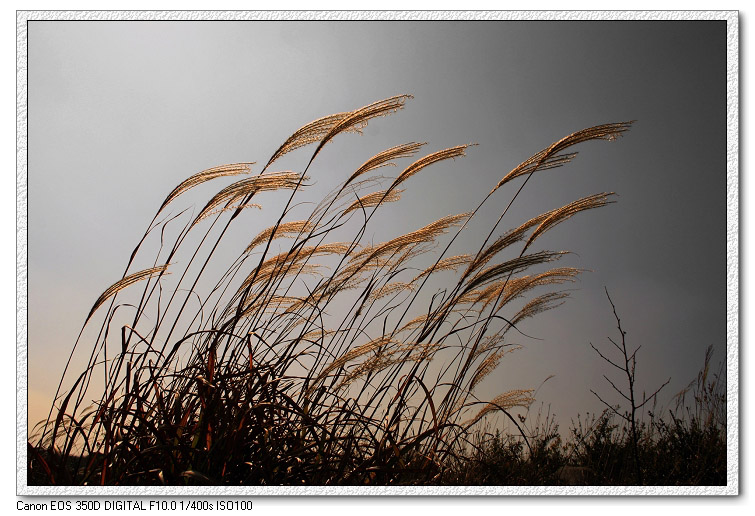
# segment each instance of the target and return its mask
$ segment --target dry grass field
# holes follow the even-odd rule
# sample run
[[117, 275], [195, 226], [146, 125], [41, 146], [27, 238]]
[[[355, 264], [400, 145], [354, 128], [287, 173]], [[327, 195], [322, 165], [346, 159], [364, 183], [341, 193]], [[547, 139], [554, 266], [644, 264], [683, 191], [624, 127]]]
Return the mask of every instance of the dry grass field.
[[[424, 170], [441, 161], [458, 160], [474, 151], [466, 144], [423, 154], [426, 143], [407, 142], [366, 158], [362, 166], [343, 178], [341, 185], [322, 199], [307, 198], [310, 167], [331, 140], [345, 133], [358, 133], [369, 123], [402, 110], [412, 96], [402, 94], [354, 110], [323, 117], [296, 130], [263, 165], [235, 162], [193, 174], [168, 194], [129, 259], [122, 276], [94, 302], [72, 351], [90, 357], [82, 371], [69, 359], [48, 419], [37, 426], [28, 446], [29, 483], [65, 485], [234, 485], [621, 484], [725, 483], [725, 391], [707, 368], [691, 391], [696, 401], [642, 423], [633, 396], [630, 415], [618, 408], [578, 423], [563, 439], [552, 418], [528, 416], [535, 397], [529, 386], [515, 386], [487, 400], [477, 390], [522, 340], [521, 322], [563, 303], [580, 269], [558, 265], [566, 251], [539, 249], [539, 237], [575, 215], [613, 202], [612, 193], [591, 194], [525, 221], [510, 220], [510, 209], [534, 173], [566, 165], [576, 157], [575, 146], [590, 140], [614, 141], [631, 127], [631, 122], [610, 123], [577, 131], [548, 146], [502, 176], [478, 205], [375, 243], [367, 229], [380, 224], [380, 212], [400, 200], [404, 187], [427, 180]], [[451, 245], [476, 222], [476, 213], [492, 204], [500, 208], [498, 219], [465, 254], [450, 254]], [[232, 263], [216, 265], [231, 225], [255, 228]], [[186, 191], [225, 181], [196, 213], [180, 204]], [[301, 171], [276, 170], [278, 159], [295, 151], [303, 157]], [[268, 228], [254, 226], [258, 210], [275, 210], [277, 222]], [[506, 420], [511, 435], [487, 432], [490, 417]], [[265, 202], [269, 191], [286, 194], [279, 206]]]

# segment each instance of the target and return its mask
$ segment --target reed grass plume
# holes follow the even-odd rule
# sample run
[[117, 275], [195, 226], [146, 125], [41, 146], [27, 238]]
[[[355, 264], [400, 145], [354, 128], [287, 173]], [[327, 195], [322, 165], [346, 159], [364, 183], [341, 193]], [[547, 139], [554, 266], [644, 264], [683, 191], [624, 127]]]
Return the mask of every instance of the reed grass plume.
[[[323, 117], [299, 128], [276, 149], [259, 173], [229, 183], [235, 175], [250, 175], [252, 163], [227, 164], [191, 175], [168, 194], [152, 222], [132, 254], [122, 277], [97, 298], [74, 345], [48, 418], [29, 441], [29, 450], [51, 484], [155, 484], [298, 485], [440, 483], [478, 424], [528, 407], [534, 399], [531, 386], [509, 386], [506, 392], [487, 402], [477, 397], [482, 385], [501, 387], [507, 352], [521, 347], [510, 342], [508, 332], [534, 316], [563, 302], [568, 292], [548, 290], [576, 279], [581, 269], [550, 264], [567, 256], [567, 251], [531, 250], [540, 235], [584, 211], [606, 206], [611, 193], [591, 195], [521, 223], [505, 210], [500, 219], [515, 229], [500, 232], [497, 222], [477, 249], [453, 250], [460, 234], [476, 231], [486, 222], [477, 215], [492, 197], [501, 197], [501, 206], [518, 200], [519, 192], [506, 193], [503, 185], [539, 170], [563, 166], [577, 157], [570, 147], [591, 139], [611, 140], [628, 130], [630, 122], [597, 126], [573, 133], [526, 160], [502, 178], [476, 208], [430, 222], [413, 220], [407, 231], [376, 242], [371, 239], [388, 203], [400, 203], [403, 189], [416, 188], [424, 170], [440, 162], [474, 155], [467, 143], [416, 156], [428, 143], [399, 144], [368, 158], [355, 170], [340, 170], [340, 184], [318, 202], [310, 202], [310, 165], [332, 140], [345, 133], [361, 133], [366, 125], [403, 109], [412, 96], [399, 95], [355, 109]], [[214, 188], [196, 215], [181, 203], [187, 190], [205, 191]], [[230, 260], [217, 249], [234, 235], [230, 228], [243, 228], [245, 241], [233, 244], [238, 253]], [[268, 171], [273, 163], [288, 154], [299, 170]], [[276, 222], [259, 225], [259, 212], [245, 209], [256, 206]], [[87, 359], [82, 371], [71, 371], [74, 356]], [[269, 191], [284, 197], [280, 206], [269, 203]], [[378, 176], [406, 160], [394, 177]], [[153, 266], [135, 273], [130, 268], [145, 261]], [[149, 237], [160, 233], [159, 246]]]

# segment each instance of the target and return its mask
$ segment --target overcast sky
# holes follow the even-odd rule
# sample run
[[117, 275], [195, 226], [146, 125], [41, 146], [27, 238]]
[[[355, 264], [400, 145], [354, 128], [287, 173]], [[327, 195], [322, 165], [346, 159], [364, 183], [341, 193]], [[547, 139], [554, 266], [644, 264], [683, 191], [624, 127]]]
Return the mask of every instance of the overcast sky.
[[[510, 216], [509, 228], [536, 214], [593, 193], [616, 191], [618, 203], [579, 215], [548, 233], [540, 243], [546, 249], [575, 251], [562, 264], [586, 269], [567, 304], [528, 321], [525, 332], [542, 340], [520, 340], [526, 348], [506, 358], [486, 387], [492, 395], [513, 388], [534, 388], [554, 374], [536, 395], [561, 420], [563, 432], [576, 414], [601, 410], [590, 389], [611, 395], [602, 375], [610, 372], [588, 344], [604, 345], [618, 333], [603, 287], [611, 292], [630, 345], [643, 345], [638, 357], [638, 389], [651, 391], [672, 377], [660, 400], [665, 403], [698, 373], [707, 346], [714, 345], [716, 362], [725, 360], [726, 330], [725, 238], [726, 142], [726, 22], [164, 22], [31, 22], [28, 33], [28, 272], [29, 420], [33, 423], [45, 417], [65, 360], [93, 301], [120, 276], [132, 250], [167, 193], [189, 175], [211, 166], [242, 161], [264, 162], [293, 131], [309, 121], [404, 92], [415, 96], [398, 115], [372, 121], [362, 136], [345, 135], [325, 149], [311, 177], [325, 192], [377, 151], [407, 141], [428, 141], [427, 152], [476, 141], [465, 159], [438, 166], [408, 185], [401, 202], [385, 212], [385, 226], [410, 231], [447, 214], [471, 210], [506, 172], [537, 151], [571, 132], [600, 123], [636, 120], [632, 129], [616, 142], [592, 142], [579, 146], [577, 160], [565, 167], [533, 176]], [[504, 194], [479, 216], [494, 221], [511, 194]], [[306, 150], [285, 162], [285, 167], [301, 167]]]

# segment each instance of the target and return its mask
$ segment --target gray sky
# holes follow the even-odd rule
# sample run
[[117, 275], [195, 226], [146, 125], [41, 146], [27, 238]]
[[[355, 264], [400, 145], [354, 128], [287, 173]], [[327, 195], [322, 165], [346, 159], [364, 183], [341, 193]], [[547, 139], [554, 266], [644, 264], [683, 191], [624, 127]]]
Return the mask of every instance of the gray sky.
[[[29, 22], [28, 68], [29, 421], [44, 418], [68, 353], [95, 298], [121, 275], [130, 253], [167, 193], [189, 175], [214, 165], [256, 160], [256, 172], [289, 134], [308, 121], [405, 92], [415, 96], [398, 115], [371, 121], [363, 136], [343, 135], [327, 146], [311, 171], [315, 193], [328, 190], [376, 152], [405, 141], [427, 141], [426, 152], [470, 142], [479, 143], [463, 159], [433, 167], [407, 185], [402, 201], [384, 212], [386, 224], [373, 231], [377, 241], [386, 227], [408, 232], [444, 215], [470, 210], [512, 168], [538, 150], [574, 131], [600, 123], [637, 120], [632, 130], [616, 142], [590, 142], [576, 148], [580, 154], [570, 166], [534, 175], [516, 204], [505, 230], [536, 214], [593, 193], [615, 190], [618, 203], [579, 215], [543, 236], [540, 247], [575, 251], [562, 264], [586, 269], [567, 304], [528, 321], [526, 332], [543, 340], [519, 340], [526, 348], [507, 357], [485, 386], [492, 396], [506, 389], [535, 387], [553, 373], [536, 397], [558, 415], [564, 432], [575, 415], [601, 409], [588, 389], [611, 395], [601, 375], [610, 372], [588, 344], [603, 345], [618, 334], [603, 288], [609, 288], [631, 345], [642, 344], [638, 360], [638, 389], [652, 391], [670, 376], [673, 380], [661, 398], [664, 403], [697, 375], [707, 346], [716, 347], [715, 362], [725, 359], [726, 22], [126, 22]], [[464, 242], [478, 242], [486, 221], [494, 221], [513, 193], [511, 188], [495, 199], [477, 220], [480, 231]], [[309, 152], [307, 148], [281, 161], [280, 168], [301, 168]], [[249, 237], [273, 222], [262, 215]], [[198, 204], [214, 191], [212, 186], [196, 197]]]

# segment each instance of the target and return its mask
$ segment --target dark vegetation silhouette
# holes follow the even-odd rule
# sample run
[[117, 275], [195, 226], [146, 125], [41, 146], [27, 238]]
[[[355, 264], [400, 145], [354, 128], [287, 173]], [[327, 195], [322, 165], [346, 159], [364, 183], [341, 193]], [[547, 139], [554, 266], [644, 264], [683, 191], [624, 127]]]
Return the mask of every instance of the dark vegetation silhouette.
[[[584, 485], [723, 486], [727, 484], [727, 421], [725, 372], [722, 363], [714, 373], [710, 368], [713, 347], [706, 349], [703, 366], [695, 379], [672, 399], [671, 407], [661, 411], [656, 404], [657, 396], [664, 384], [642, 402], [653, 400], [652, 408], [642, 418], [637, 412], [641, 407], [631, 402], [633, 393], [618, 389], [620, 398], [636, 408], [632, 417], [631, 408], [622, 412], [619, 406], [606, 403], [607, 408], [600, 414], [588, 414], [573, 421], [566, 436], [562, 437], [555, 419], [541, 410], [532, 417], [534, 423], [524, 426], [524, 434], [494, 432], [478, 436], [478, 444], [465, 461], [459, 463], [455, 478], [449, 474], [447, 482], [456, 484], [507, 485]], [[619, 367], [625, 375], [631, 376], [633, 389], [637, 347], [626, 355], [627, 367]], [[611, 304], [623, 342], [626, 334], [620, 327], [620, 321], [611, 300]], [[626, 347], [617, 343], [622, 357]], [[522, 419], [529, 420], [529, 412]]]

